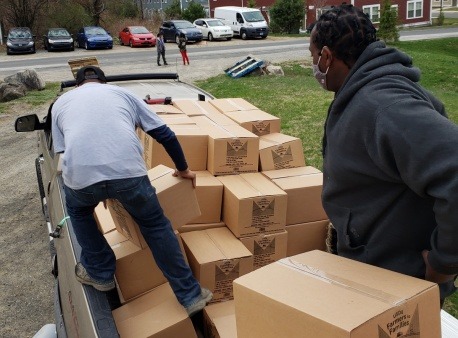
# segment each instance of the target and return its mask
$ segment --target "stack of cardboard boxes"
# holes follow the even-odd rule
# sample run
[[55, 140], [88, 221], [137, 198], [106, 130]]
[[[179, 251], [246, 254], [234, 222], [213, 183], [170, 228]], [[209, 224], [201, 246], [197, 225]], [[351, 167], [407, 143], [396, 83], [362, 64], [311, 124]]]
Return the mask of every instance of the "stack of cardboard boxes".
[[[263, 111], [241, 98], [231, 98], [206, 101], [180, 100], [170, 105], [155, 105], [150, 108], [158, 113], [177, 136], [182, 146], [190, 168], [197, 173], [197, 186], [193, 189], [190, 181], [171, 176], [174, 165], [162, 146], [141, 130], [137, 133], [144, 147], [144, 158], [149, 170], [148, 175], [157, 192], [162, 208], [171, 221], [193, 273], [202, 285], [215, 293], [212, 302], [204, 309], [205, 337], [280, 337], [284, 336], [311, 337], [373, 337], [366, 332], [364, 319], [371, 323], [371, 330], [380, 313], [416, 298], [418, 293], [427, 298], [436, 291], [422, 285], [413, 291], [393, 296], [387, 286], [370, 288], [360, 281], [353, 282], [352, 274], [358, 275], [361, 263], [349, 263], [324, 252], [329, 222], [321, 204], [322, 172], [305, 164], [301, 139], [280, 133], [280, 119]], [[123, 306], [112, 312], [122, 337], [194, 337], [195, 333], [185, 312], [176, 301], [166, 280], [158, 268], [135, 223], [117, 201], [107, 201], [107, 208], [100, 206], [95, 210], [100, 227], [115, 252], [117, 260], [116, 282]], [[304, 308], [298, 303], [323, 292], [322, 302], [335, 302], [324, 283], [344, 285], [361, 297], [361, 305], [376, 306], [366, 317], [358, 315], [354, 320], [337, 320], [339, 311], [351, 311], [339, 301], [335, 306], [336, 317], [321, 315], [325, 304]], [[394, 315], [392, 329], [381, 328], [391, 336], [405, 330], [394, 329], [402, 315]], [[314, 281], [317, 273], [321, 283], [312, 292], [308, 291], [311, 273]], [[335, 271], [340, 269], [340, 264], [349, 264], [349, 272], [342, 277]], [[419, 318], [410, 305], [402, 310], [406, 316]], [[361, 324], [363, 335], [346, 334]], [[352, 294], [344, 297], [344, 303], [353, 301]], [[310, 260], [318, 263], [308, 265]], [[170, 317], [163, 319], [165, 312]]]

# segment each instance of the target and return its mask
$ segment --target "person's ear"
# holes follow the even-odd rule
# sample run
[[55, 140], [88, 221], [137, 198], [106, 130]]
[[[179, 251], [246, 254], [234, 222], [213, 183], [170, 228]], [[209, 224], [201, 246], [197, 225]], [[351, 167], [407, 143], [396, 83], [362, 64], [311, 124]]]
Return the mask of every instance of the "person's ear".
[[321, 54], [321, 58], [325, 60], [325, 64], [326, 68], [330, 67], [331, 63], [332, 63], [333, 59], [332, 51], [330, 50], [328, 46], [324, 46], [322, 49]]

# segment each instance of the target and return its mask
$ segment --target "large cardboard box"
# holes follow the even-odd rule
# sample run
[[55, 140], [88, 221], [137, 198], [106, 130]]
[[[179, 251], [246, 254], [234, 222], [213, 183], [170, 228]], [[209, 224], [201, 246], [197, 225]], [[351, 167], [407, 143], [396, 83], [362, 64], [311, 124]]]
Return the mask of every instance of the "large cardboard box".
[[321, 199], [323, 179], [322, 173], [317, 169], [310, 166], [305, 167], [292, 168], [277, 170], [265, 171], [261, 172], [287, 193], [288, 197], [287, 208], [286, 225], [311, 222], [319, 220], [329, 219], [328, 218], [323, 208]]
[[[166, 217], [170, 220], [172, 227], [176, 230], [180, 227], [196, 217], [200, 216], [200, 211], [194, 187], [191, 180], [173, 176], [174, 169], [161, 165], [149, 170], [148, 171], [148, 177], [155, 188], [158, 199]], [[147, 246], [138, 226], [130, 215], [117, 200], [110, 199], [106, 202], [118, 230], [136, 245], [142, 248], [146, 248]]]
[[100, 202], [97, 206], [94, 211], [94, 216], [97, 223], [99, 229], [102, 234], [105, 234], [115, 229], [116, 229], [116, 227], [112, 217], [109, 211], [104, 202]]
[[168, 115], [162, 115], [160, 116], [163, 121], [169, 126], [185, 124], [190, 124], [192, 125], [196, 123], [190, 117], [185, 114], [170, 114]]
[[197, 198], [201, 212], [201, 215], [196, 218], [191, 220], [189, 223], [217, 223], [221, 222], [221, 216], [223, 192], [223, 185], [220, 180], [219, 180], [208, 171], [196, 171], [196, 187], [195, 189]]
[[173, 102], [173, 105], [178, 109], [184, 113], [189, 116], [199, 116], [211, 114], [220, 113], [216, 108], [207, 101], [187, 100], [178, 100]]
[[240, 240], [249, 250], [253, 255], [253, 268], [254, 270], [274, 262], [287, 256], [287, 247], [288, 235], [286, 231], [284, 231], [277, 233], [263, 234], [247, 237], [241, 237]]
[[197, 336], [191, 320], [188, 316], [185, 309], [180, 305], [173, 292], [169, 284], [166, 283], [112, 311], [113, 317], [118, 331], [121, 337], [144, 338], [168, 338], [177, 337], [196, 338]]
[[238, 237], [245, 237], [265, 233], [282, 231], [285, 229], [287, 205], [287, 194], [271, 181], [260, 173], [250, 173], [246, 174], [222, 176], [217, 178], [224, 184], [223, 201], [223, 221], [232, 232]]
[[287, 257], [314, 250], [319, 250], [326, 251], [326, 241], [330, 224], [329, 220], [323, 220], [319, 221], [289, 225], [286, 226], [287, 236]]
[[439, 290], [436, 284], [324, 252], [315, 250], [273, 263], [235, 280], [233, 284], [238, 338], [250, 338], [254, 337], [273, 338], [283, 337], [296, 338], [375, 338], [418, 337], [441, 338]]
[[233, 298], [232, 283], [234, 279], [253, 270], [253, 258], [251, 252], [225, 227], [212, 229], [182, 233], [181, 236], [187, 257], [193, 274], [203, 287], [207, 288], [213, 292], [213, 296], [212, 303], [231, 299]]
[[204, 230], [209, 229], [222, 227], [226, 227], [227, 226], [223, 223], [225, 222], [217, 222], [215, 223], [192, 223], [186, 224], [179, 228], [178, 230], [181, 234], [182, 233], [193, 231]]
[[305, 160], [303, 151], [302, 142], [299, 138], [279, 133], [274, 133], [261, 136], [259, 145], [260, 153], [260, 157], [259, 170], [262, 171], [276, 170], [288, 168], [305, 167]]
[[148, 105], [148, 108], [153, 112], [160, 116], [161, 118], [166, 115], [182, 115], [184, 114], [181, 110], [177, 108], [172, 105], [159, 104], [155, 104], [153, 105]]
[[242, 98], [225, 98], [223, 99], [217, 99], [209, 100], [208, 102], [215, 107], [221, 112], [224, 113], [232, 111], [254, 110], [259, 108]]
[[236, 111], [225, 112], [225, 115], [232, 119], [244, 128], [259, 136], [266, 135], [272, 133], [280, 133], [281, 127], [281, 122], [280, 118], [263, 111], [259, 109], [250, 110]]
[[198, 124], [208, 135], [208, 147], [207, 170], [214, 175], [224, 175], [237, 174], [247, 172], [258, 172], [259, 152], [259, 137], [236, 124], [223, 126]]
[[[176, 124], [168, 126], [175, 134], [180, 144], [186, 159], [189, 169], [194, 170], [206, 170], [207, 164], [207, 157], [208, 137], [206, 132], [198, 126], [194, 124]], [[143, 142], [144, 148], [144, 159], [148, 169], [153, 168], [161, 164], [173, 168], [176, 166], [173, 161], [166, 151], [164, 147], [150, 136], [146, 135]]]
[[205, 307], [203, 311], [204, 317], [204, 336], [207, 338], [237, 338], [236, 321], [234, 300], [229, 300], [223, 302], [209, 305]]
[[216, 125], [223, 126], [234, 125], [238, 125], [236, 122], [227, 116], [219, 112], [214, 113], [205, 115], [193, 116], [191, 118], [196, 124], [205, 126], [208, 125]]

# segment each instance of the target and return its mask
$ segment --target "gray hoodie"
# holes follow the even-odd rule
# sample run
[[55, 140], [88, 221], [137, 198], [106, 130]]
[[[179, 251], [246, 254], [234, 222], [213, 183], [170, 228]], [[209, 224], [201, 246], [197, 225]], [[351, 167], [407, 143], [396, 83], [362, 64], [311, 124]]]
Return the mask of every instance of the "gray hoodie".
[[[383, 42], [373, 42], [360, 56], [329, 108], [323, 140], [323, 152], [324, 160], [323, 205], [337, 232], [337, 254], [420, 278], [425, 277], [425, 265], [421, 254], [424, 249], [431, 250], [428, 261], [436, 271], [446, 274], [458, 274], [458, 126], [446, 118], [444, 106], [428, 92], [418, 84], [421, 72], [412, 66], [411, 58], [398, 50], [386, 47]], [[452, 292], [453, 287], [450, 282], [447, 293]]]

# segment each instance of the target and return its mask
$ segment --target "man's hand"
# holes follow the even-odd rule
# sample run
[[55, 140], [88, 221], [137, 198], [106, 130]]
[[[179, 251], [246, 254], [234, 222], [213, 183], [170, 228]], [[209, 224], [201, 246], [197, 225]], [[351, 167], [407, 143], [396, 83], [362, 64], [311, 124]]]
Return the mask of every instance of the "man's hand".
[[183, 170], [185, 171], [180, 171], [176, 169], [174, 173], [173, 174], [174, 177], [178, 177], [179, 176], [183, 178], [190, 179], [192, 180], [193, 187], [195, 188], [196, 186], [196, 174], [190, 170], [189, 169]]
[[457, 276], [455, 275], [450, 275], [442, 274], [434, 270], [429, 263], [428, 258], [429, 251], [427, 250], [423, 250], [422, 253], [423, 258], [426, 266], [426, 270], [425, 279], [429, 281], [434, 282], [438, 284], [447, 282], [453, 280]]

